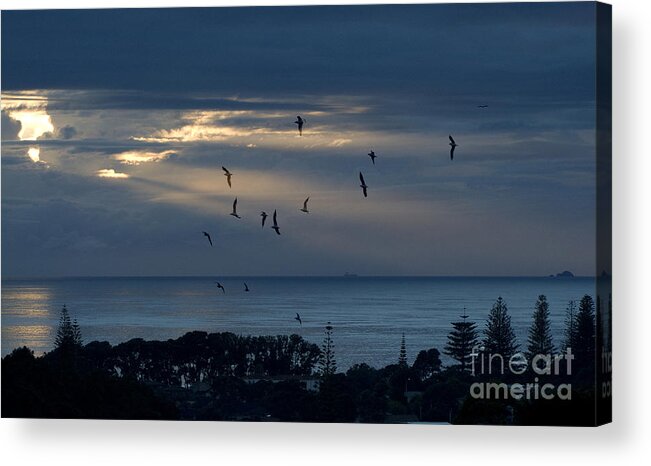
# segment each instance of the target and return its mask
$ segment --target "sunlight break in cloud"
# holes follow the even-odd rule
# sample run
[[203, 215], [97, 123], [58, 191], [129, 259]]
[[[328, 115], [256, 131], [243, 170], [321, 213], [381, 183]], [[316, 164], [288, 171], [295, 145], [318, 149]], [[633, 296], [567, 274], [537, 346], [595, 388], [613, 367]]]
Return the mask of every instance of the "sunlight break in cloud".
[[33, 92], [24, 92], [26, 93], [8, 94], [2, 94], [2, 110], [7, 112], [8, 116], [21, 123], [21, 129], [17, 136], [21, 140], [36, 140], [44, 134], [55, 130], [50, 115], [46, 112], [48, 102], [47, 97], [38, 95]]
[[19, 111], [10, 111], [9, 116], [14, 119], [20, 121], [21, 125], [21, 129], [18, 134], [19, 140], [36, 140], [44, 134], [50, 132], [54, 132], [54, 127], [51, 121], [51, 117], [43, 110], [21, 110]]
[[[253, 137], [263, 138], [271, 136], [285, 139], [289, 136], [297, 136], [297, 131], [291, 123], [286, 123], [286, 129], [271, 128], [266, 126], [269, 120], [283, 118], [290, 122], [293, 117], [275, 112], [231, 111], [192, 111], [183, 116], [184, 125], [175, 128], [158, 130], [147, 136], [136, 136], [131, 139], [136, 141], [164, 143], [169, 142], [220, 142], [228, 140], [235, 140]], [[237, 124], [225, 124], [224, 121], [241, 116], [248, 116], [251, 121]], [[323, 132], [317, 128], [311, 127], [309, 135], [318, 135]], [[252, 125], [252, 120], [260, 121], [260, 125]]]
[[[52, 133], [54, 130], [50, 115], [46, 112], [47, 102], [47, 98], [32, 92], [12, 94], [3, 94], [2, 99], [2, 110], [6, 112], [9, 117], [20, 122], [21, 128], [17, 137], [21, 140], [35, 141], [40, 137], [47, 133]], [[29, 147], [27, 154], [33, 162], [40, 162], [40, 151], [38, 147]]]
[[347, 144], [351, 143], [352, 141], [351, 139], [347, 139], [343, 138], [341, 139], [336, 139], [330, 143], [328, 145], [332, 147], [340, 147]]
[[31, 160], [35, 163], [41, 162], [40, 161], [40, 149], [36, 147], [30, 147], [28, 150], [28, 155]]
[[119, 160], [122, 164], [133, 165], [140, 165], [141, 163], [154, 162], [158, 162], [166, 159], [175, 153], [174, 151], [170, 150], [159, 152], [135, 151], [129, 151], [114, 155], [114, 159]]
[[98, 177], [107, 178], [117, 178], [122, 179], [129, 178], [129, 174], [117, 172], [113, 169], [101, 169], [97, 171], [97, 175]]
[[134, 137], [133, 139], [137, 141], [154, 142], [167, 142], [171, 141], [180, 142], [211, 141], [221, 141], [229, 138], [250, 136], [255, 130], [233, 127], [235, 126], [220, 126], [217, 122], [226, 118], [245, 113], [245, 112], [201, 111], [199, 112], [190, 112], [182, 118], [188, 123], [177, 128], [169, 129], [163, 129], [155, 132], [149, 136]]

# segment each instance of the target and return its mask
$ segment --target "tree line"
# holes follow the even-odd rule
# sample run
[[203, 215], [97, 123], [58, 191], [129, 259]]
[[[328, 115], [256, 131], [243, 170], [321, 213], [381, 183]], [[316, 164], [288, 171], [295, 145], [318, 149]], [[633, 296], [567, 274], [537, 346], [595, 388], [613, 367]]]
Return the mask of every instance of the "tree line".
[[[583, 368], [592, 367], [595, 356], [595, 304], [591, 296], [585, 294], [578, 303], [572, 300], [567, 303], [564, 336], [561, 348], [556, 348], [553, 342], [549, 306], [546, 296], [541, 294], [534, 305], [526, 346], [521, 352], [529, 359], [538, 354], [554, 354], [567, 348], [572, 348], [576, 362], [576, 367]], [[469, 320], [465, 309], [460, 321], [452, 322], [453, 329], [449, 334], [443, 353], [457, 361], [459, 368], [463, 371], [470, 371], [473, 353], [479, 351], [489, 354], [501, 354], [506, 360], [521, 350], [512, 326], [507, 303], [499, 296], [489, 312], [482, 338], [475, 322]]]
[[[441, 421], [457, 423], [589, 424], [593, 410], [592, 391], [593, 378], [584, 374], [585, 390], [578, 389], [571, 404], [526, 402], [506, 403], [468, 399], [468, 388], [478, 378], [471, 374], [472, 353], [477, 350], [500, 354], [507, 358], [521, 350], [513, 330], [506, 302], [500, 296], [492, 306], [483, 330], [465, 312], [453, 323], [443, 352], [457, 363], [445, 368], [437, 348], [420, 350], [410, 365], [407, 356], [407, 339], [403, 333], [396, 349], [396, 362], [380, 369], [357, 363], [344, 372], [337, 369], [334, 326], [328, 321], [321, 346], [305, 341], [299, 335], [259, 336], [241, 336], [229, 333], [190, 332], [177, 339], [154, 341], [135, 339], [113, 346], [106, 342], [83, 343], [80, 327], [64, 305], [55, 339], [55, 349], [38, 359], [26, 348], [18, 349], [2, 360], [2, 397], [9, 417], [88, 417], [130, 419], [268, 420], [315, 422], [368, 422]], [[573, 348], [578, 367], [593, 368], [595, 340], [595, 303], [587, 294], [578, 302], [568, 303], [562, 344]], [[522, 351], [529, 356], [557, 352], [552, 338], [549, 305], [545, 296], [540, 295], [535, 303], [526, 345]], [[320, 379], [319, 390], [308, 390], [301, 380], [316, 377]]]

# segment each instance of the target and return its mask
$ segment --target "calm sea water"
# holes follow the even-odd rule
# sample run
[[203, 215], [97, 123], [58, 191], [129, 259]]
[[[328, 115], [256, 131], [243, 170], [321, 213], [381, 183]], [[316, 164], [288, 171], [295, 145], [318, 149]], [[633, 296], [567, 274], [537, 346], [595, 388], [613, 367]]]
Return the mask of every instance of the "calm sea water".
[[[378, 367], [397, 361], [401, 337], [405, 333], [409, 360], [413, 360], [419, 350], [435, 347], [442, 351], [452, 321], [458, 320], [464, 308], [482, 330], [491, 306], [499, 295], [506, 300], [519, 342], [524, 345], [537, 295], [545, 294], [550, 304], [553, 332], [557, 344], [562, 338], [565, 310], [568, 300], [579, 300], [585, 293], [594, 296], [594, 278], [556, 279], [552, 278], [330, 277], [270, 278], [254, 277], [219, 279], [226, 289], [226, 295], [217, 289], [213, 278], [171, 278], [77, 278], [38, 280], [2, 280], [2, 356], [19, 346], [26, 345], [38, 354], [51, 349], [61, 307], [65, 304], [81, 325], [84, 341], [104, 340], [114, 344], [134, 338], [161, 339], [176, 338], [191, 330], [257, 335], [298, 334], [312, 342], [321, 344], [325, 322], [332, 321], [338, 366], [342, 370], [359, 361]], [[294, 320], [295, 312], [301, 313], [303, 325]], [[243, 281], [247, 282], [251, 291], [245, 294]]]

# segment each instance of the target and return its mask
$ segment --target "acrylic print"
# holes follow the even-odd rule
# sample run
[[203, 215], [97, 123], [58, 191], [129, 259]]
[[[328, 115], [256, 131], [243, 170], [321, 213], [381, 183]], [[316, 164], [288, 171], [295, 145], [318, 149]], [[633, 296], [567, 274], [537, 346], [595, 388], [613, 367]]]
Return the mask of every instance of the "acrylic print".
[[378, 423], [599, 425], [610, 420], [610, 337], [612, 302], [610, 283], [610, 7], [599, 3], [527, 3], [234, 8], [2, 11], [2, 417]]

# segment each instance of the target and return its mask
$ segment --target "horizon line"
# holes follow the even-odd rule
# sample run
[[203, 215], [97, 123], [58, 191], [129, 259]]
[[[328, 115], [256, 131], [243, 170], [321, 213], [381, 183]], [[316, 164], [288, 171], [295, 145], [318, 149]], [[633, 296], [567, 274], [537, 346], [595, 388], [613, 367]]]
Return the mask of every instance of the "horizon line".
[[208, 279], [219, 278], [223, 279], [260, 278], [350, 278], [352, 279], [357, 278], [560, 278], [564, 279], [579, 278], [598, 278], [598, 275], [574, 275], [571, 277], [557, 276], [556, 274], [538, 275], [430, 275], [420, 274], [412, 275], [408, 274], [402, 275], [369, 275], [349, 273], [345, 274], [313, 275], [221, 275], [217, 274], [211, 275], [78, 275], [18, 276], [5, 277], [0, 274], [1, 281], [28, 280], [53, 280], [76, 279]]

